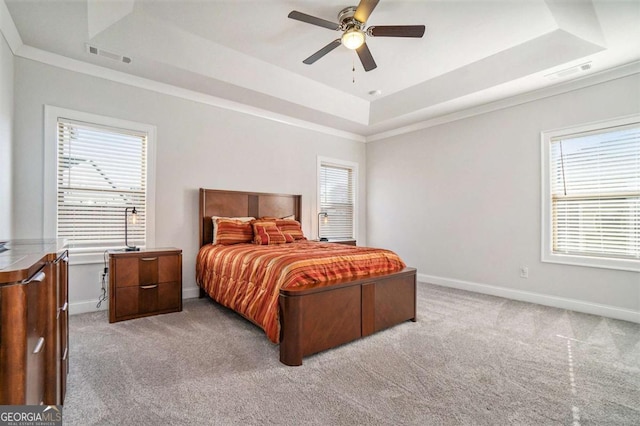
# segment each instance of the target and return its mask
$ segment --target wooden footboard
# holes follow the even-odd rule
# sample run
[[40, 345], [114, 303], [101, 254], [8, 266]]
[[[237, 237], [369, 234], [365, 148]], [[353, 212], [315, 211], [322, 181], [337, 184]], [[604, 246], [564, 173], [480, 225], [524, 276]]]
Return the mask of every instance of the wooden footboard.
[[406, 268], [399, 272], [368, 276], [362, 279], [327, 282], [290, 289], [281, 289], [279, 299], [281, 332], [280, 341], [280, 361], [286, 365], [301, 366], [303, 357], [358, 339], [408, 320], [416, 321], [416, 269]]

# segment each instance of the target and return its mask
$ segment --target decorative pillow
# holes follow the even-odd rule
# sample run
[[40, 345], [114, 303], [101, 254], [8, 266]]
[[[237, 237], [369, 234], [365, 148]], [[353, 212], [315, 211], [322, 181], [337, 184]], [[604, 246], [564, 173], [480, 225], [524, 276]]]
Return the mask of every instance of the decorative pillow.
[[256, 219], [253, 217], [226, 217], [212, 216], [213, 230], [213, 237], [212, 244], [216, 244], [217, 227], [216, 220], [219, 219], [234, 220], [238, 220], [244, 222], [249, 222]]
[[262, 245], [281, 244], [286, 243], [286, 237], [278, 228], [274, 222], [268, 221], [254, 221], [252, 223], [254, 236], [252, 241], [256, 244]]
[[250, 243], [253, 238], [253, 231], [251, 222], [231, 219], [219, 218], [215, 221], [216, 225], [215, 244], [228, 245], [243, 243]]
[[286, 243], [291, 243], [295, 241], [295, 238], [290, 234], [286, 232], [283, 232], [283, 234], [285, 237]]
[[280, 218], [280, 219], [285, 220], [294, 220], [296, 219], [295, 215], [292, 215], [288, 216]]
[[285, 219], [279, 219], [275, 221], [276, 225], [281, 232], [290, 234], [295, 240], [306, 240], [302, 230], [300, 222], [295, 220]]

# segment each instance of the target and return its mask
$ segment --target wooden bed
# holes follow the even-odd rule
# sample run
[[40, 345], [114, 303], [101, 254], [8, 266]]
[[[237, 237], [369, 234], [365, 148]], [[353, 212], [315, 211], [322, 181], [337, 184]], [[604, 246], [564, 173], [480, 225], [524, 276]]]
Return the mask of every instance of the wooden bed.
[[[352, 341], [409, 320], [416, 321], [416, 269], [406, 268], [400, 271], [386, 274], [372, 275], [359, 279], [333, 281], [280, 290], [279, 300], [280, 334], [280, 361], [286, 365], [295, 366], [301, 365], [303, 357]], [[215, 190], [200, 188], [199, 215], [200, 247], [211, 242], [213, 238], [212, 216], [239, 217], [243, 216], [264, 217], [283, 217], [294, 215], [299, 222], [301, 215], [301, 195], [291, 195]], [[200, 287], [200, 298], [207, 294]]]

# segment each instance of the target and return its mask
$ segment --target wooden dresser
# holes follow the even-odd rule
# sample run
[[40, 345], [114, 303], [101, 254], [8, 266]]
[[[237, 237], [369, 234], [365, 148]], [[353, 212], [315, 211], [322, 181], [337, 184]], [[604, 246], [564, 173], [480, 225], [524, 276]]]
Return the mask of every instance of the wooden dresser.
[[175, 248], [160, 248], [137, 251], [109, 251], [109, 323], [163, 313], [182, 311], [182, 250]]
[[68, 253], [63, 240], [15, 240], [7, 243], [0, 255], [0, 405], [61, 405], [64, 401], [68, 368]]

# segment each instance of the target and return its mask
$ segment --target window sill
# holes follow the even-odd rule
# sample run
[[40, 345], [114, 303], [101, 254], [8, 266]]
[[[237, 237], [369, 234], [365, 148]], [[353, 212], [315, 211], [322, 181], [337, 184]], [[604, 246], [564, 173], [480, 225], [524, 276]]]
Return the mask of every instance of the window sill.
[[541, 261], [547, 263], [552, 263], [576, 266], [590, 267], [635, 272], [640, 272], [640, 260], [616, 259], [612, 258], [594, 257], [552, 253], [543, 253]]

